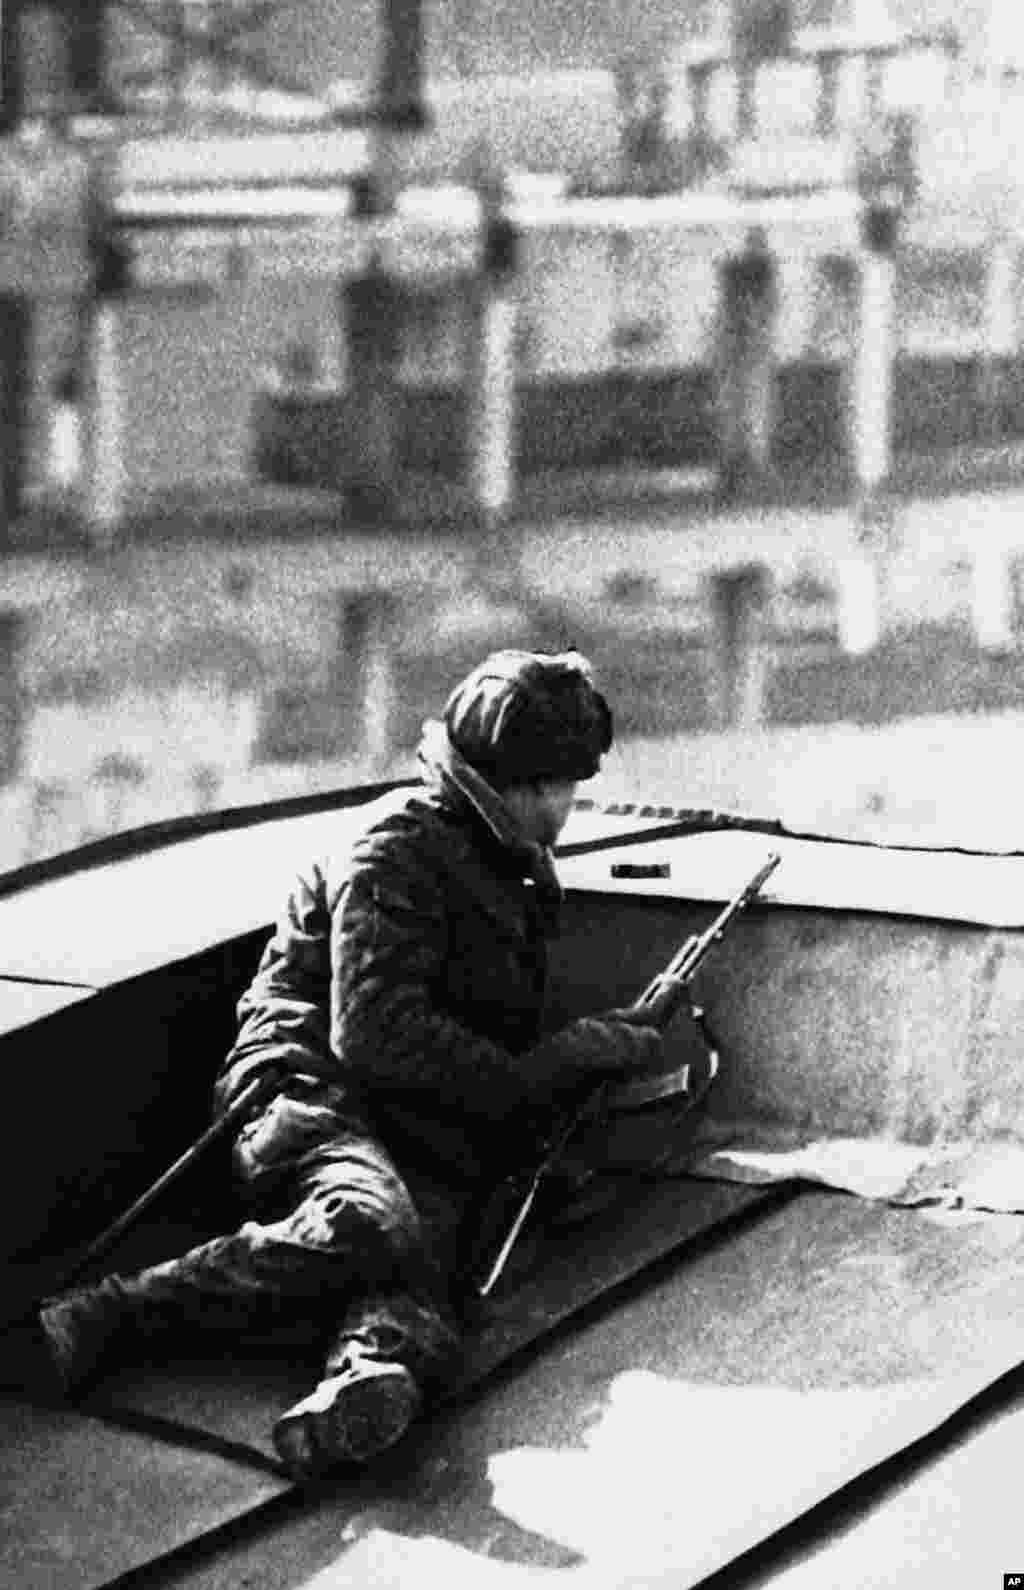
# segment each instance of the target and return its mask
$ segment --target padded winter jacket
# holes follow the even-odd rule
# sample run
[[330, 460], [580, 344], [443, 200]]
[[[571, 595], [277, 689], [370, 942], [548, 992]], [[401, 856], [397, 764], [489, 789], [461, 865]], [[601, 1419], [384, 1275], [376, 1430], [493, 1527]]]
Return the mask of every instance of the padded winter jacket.
[[239, 1003], [240, 1033], [217, 1082], [217, 1102], [222, 1109], [252, 1075], [268, 1066], [335, 1083], [339, 1112], [380, 1136], [397, 1158], [459, 1180], [493, 1176], [531, 1156], [550, 1131], [554, 1113], [577, 1098], [589, 1065], [599, 1054], [612, 1064], [652, 1036], [617, 1022], [585, 1019], [543, 1036], [547, 964], [546, 941], [556, 924], [519, 851], [502, 843], [470, 803], [426, 788], [395, 792], [370, 807], [365, 834], [347, 855], [318, 863], [298, 881], [251, 985]]

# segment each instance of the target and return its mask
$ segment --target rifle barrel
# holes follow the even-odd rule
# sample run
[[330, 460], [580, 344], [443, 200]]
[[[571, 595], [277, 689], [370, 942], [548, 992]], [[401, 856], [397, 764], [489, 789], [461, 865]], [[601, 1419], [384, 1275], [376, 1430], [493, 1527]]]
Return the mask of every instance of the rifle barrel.
[[509, 1256], [532, 1209], [539, 1187], [539, 1182], [536, 1178], [531, 1184], [521, 1203], [505, 1237], [482, 1279], [477, 1285], [477, 1295], [482, 1298], [488, 1297], [502, 1274]]
[[760, 892], [768, 878], [782, 860], [778, 853], [772, 853], [760, 869], [725, 906], [703, 934], [689, 936], [666, 967], [654, 977], [636, 1003], [641, 1006], [655, 1002], [668, 985], [686, 983], [695, 972], [711, 945], [722, 937], [729, 924]]

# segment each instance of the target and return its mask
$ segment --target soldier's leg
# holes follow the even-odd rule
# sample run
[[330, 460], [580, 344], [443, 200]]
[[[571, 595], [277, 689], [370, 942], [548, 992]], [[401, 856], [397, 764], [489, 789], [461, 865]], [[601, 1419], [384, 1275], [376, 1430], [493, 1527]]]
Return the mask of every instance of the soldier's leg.
[[376, 1144], [338, 1143], [311, 1172], [308, 1194], [298, 1214], [311, 1240], [338, 1221], [342, 1205], [355, 1194], [362, 1200], [380, 1199], [394, 1225], [387, 1235], [392, 1264], [386, 1275], [380, 1265], [366, 1265], [337, 1319], [318, 1385], [277, 1420], [273, 1434], [277, 1450], [294, 1479], [311, 1480], [340, 1461], [363, 1462], [398, 1441], [421, 1409], [446, 1383], [458, 1356], [461, 1337], [449, 1296], [456, 1233], [462, 1212], [458, 1197], [444, 1189], [420, 1187], [414, 1204], [405, 1183]]
[[230, 1234], [216, 1237], [173, 1259], [130, 1276], [116, 1275], [51, 1301], [40, 1311], [43, 1328], [67, 1391], [74, 1392], [95, 1375], [114, 1349], [129, 1351], [138, 1339], [191, 1325], [240, 1331], [295, 1316], [297, 1305], [307, 1305], [311, 1315], [333, 1324], [351, 1287], [388, 1288], [398, 1274], [420, 1274], [425, 1264], [423, 1227], [409, 1194], [384, 1149], [353, 1123], [324, 1106], [286, 1098], [275, 1101], [242, 1137], [239, 1168], [251, 1191], [257, 1216]]

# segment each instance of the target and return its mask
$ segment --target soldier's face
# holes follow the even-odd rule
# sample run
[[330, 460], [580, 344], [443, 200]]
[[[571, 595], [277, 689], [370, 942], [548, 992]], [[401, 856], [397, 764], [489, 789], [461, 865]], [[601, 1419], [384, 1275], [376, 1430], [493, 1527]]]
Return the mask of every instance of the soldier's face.
[[555, 843], [570, 813], [577, 789], [576, 781], [560, 780], [544, 780], [533, 784], [517, 786], [506, 792], [506, 802], [513, 811], [525, 838], [539, 844], [550, 847]]

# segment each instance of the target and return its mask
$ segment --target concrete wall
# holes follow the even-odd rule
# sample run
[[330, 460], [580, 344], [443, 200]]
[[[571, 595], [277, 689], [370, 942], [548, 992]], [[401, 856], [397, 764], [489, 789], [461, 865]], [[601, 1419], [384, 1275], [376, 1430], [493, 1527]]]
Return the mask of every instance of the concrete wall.
[[[941, 1141], [1020, 1141], [1024, 1083], [1015, 1053], [1020, 1029], [1024, 941], [1019, 933], [861, 914], [776, 909], [744, 918], [702, 973], [695, 990], [723, 1047], [726, 1064], [712, 1097], [711, 1112], [716, 1119], [748, 1121], [837, 1136], [876, 1136], [923, 1145]], [[606, 1007], [626, 1002], [663, 966], [688, 933], [709, 918], [683, 905], [570, 895], [552, 965], [557, 987], [566, 991], [555, 1009], [570, 1016], [592, 1008], [595, 987]]]

